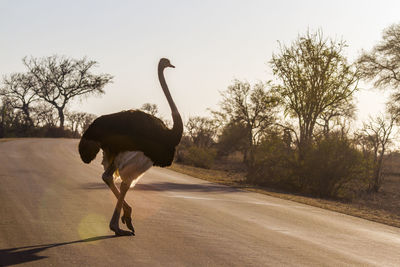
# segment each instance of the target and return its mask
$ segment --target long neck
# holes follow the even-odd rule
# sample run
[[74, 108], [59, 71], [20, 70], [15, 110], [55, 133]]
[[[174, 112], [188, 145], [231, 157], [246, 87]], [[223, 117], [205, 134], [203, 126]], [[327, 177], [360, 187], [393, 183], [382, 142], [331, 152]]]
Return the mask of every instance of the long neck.
[[175, 145], [179, 144], [180, 140], [182, 136], [183, 128], [183, 123], [181, 117], [173, 100], [165, 80], [164, 75], [163, 73], [164, 69], [163, 67], [159, 65], [158, 68], [158, 75], [161, 86], [171, 109], [173, 121], [173, 127], [171, 131], [172, 135], [172, 140], [174, 144]]

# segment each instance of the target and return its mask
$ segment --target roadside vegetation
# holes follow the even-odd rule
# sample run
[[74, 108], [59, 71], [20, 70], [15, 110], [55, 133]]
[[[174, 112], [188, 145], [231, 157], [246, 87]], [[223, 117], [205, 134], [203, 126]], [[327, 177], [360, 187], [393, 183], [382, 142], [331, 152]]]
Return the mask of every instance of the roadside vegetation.
[[[243, 80], [234, 80], [230, 86], [221, 92], [221, 101], [217, 110], [211, 110], [209, 117], [194, 116], [188, 119], [185, 125], [185, 132], [177, 151], [173, 169], [212, 181], [253, 190], [260, 190], [269, 194], [364, 217], [363, 213], [374, 214], [373, 220], [386, 220], [388, 224], [400, 226], [398, 206], [400, 197], [393, 188], [399, 187], [400, 168], [394, 167], [400, 162], [400, 158], [396, 152], [394, 139], [400, 118], [400, 23], [384, 29], [382, 39], [371, 51], [363, 51], [355, 62], [350, 62], [346, 57], [347, 42], [326, 37], [321, 30], [302, 33], [289, 44], [281, 44], [268, 63], [274, 75], [274, 80], [253, 83]], [[27, 72], [5, 75], [0, 90], [0, 137], [47, 136], [79, 137], [96, 116], [92, 114], [68, 111], [68, 106], [72, 99], [104, 93], [103, 88], [113, 80], [110, 74], [92, 74], [96, 62], [84, 58], [79, 60], [56, 56], [45, 58], [23, 58]], [[359, 82], [371, 83], [377, 89], [391, 91], [385, 112], [364, 122], [362, 128], [354, 128], [357, 111], [355, 95], [359, 89]], [[159, 110], [155, 104], [147, 103], [140, 108], [156, 116]]]
[[394, 158], [388, 159], [387, 164], [391, 166], [396, 165], [397, 174], [389, 173], [386, 175], [385, 182], [378, 193], [365, 193], [351, 200], [320, 198], [304, 194], [298, 194], [263, 186], [259, 186], [246, 183], [245, 173], [241, 172], [207, 169], [175, 163], [169, 168], [175, 171], [211, 182], [221, 184], [243, 190], [255, 192], [292, 201], [333, 211], [393, 226], [400, 227], [400, 155], [396, 154]]
[[[178, 149], [176, 162], [197, 167], [226, 170], [245, 173], [243, 183], [328, 199], [337, 199], [349, 201], [380, 192], [385, 180], [385, 163], [389, 154], [395, 151], [392, 140], [399, 120], [399, 112], [398, 101], [400, 52], [391, 46], [400, 47], [400, 25], [394, 25], [385, 30], [383, 39], [371, 52], [363, 52], [356, 62], [349, 62], [345, 56], [346, 42], [324, 37], [322, 31], [306, 32], [289, 45], [281, 44], [278, 52], [273, 54], [269, 64], [275, 76], [274, 81], [260, 82], [253, 85], [246, 81], [235, 80], [227, 89], [221, 92], [222, 99], [219, 110], [212, 111], [210, 117], [191, 117], [186, 124], [186, 133]], [[387, 105], [387, 109], [385, 113], [365, 121], [360, 129], [353, 127], [356, 117], [356, 106], [353, 95], [359, 90], [358, 85], [361, 80], [371, 81], [382, 90], [392, 90], [393, 94]], [[397, 37], [397, 42], [391, 40]]]
[[[264, 193], [400, 227], [400, 186], [400, 169], [394, 166], [400, 165], [400, 158], [396, 150], [395, 138], [399, 122], [400, 48], [400, 25], [394, 25], [384, 30], [382, 40], [370, 51], [363, 51], [355, 62], [349, 62], [345, 56], [346, 42], [324, 37], [322, 31], [310, 32], [300, 35], [290, 44], [281, 44], [278, 52], [273, 54], [269, 64], [275, 76], [274, 80], [251, 85], [248, 81], [234, 80], [226, 90], [221, 91], [222, 100], [218, 110], [212, 110], [210, 117], [191, 117], [186, 124], [186, 133], [179, 147], [176, 162], [172, 169], [210, 181]], [[365, 83], [372, 82], [376, 89], [392, 92], [385, 112], [363, 122], [361, 128], [355, 128], [356, 112], [355, 94], [361, 81]]]

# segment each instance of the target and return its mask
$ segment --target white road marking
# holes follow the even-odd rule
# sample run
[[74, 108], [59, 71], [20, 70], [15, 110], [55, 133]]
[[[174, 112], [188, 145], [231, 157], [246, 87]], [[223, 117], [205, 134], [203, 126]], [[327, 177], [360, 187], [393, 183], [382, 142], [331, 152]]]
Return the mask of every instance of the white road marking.
[[[266, 202], [252, 201], [247, 201], [228, 199], [215, 198], [201, 197], [192, 196], [182, 195], [175, 195], [170, 194], [172, 195], [167, 195], [167, 197], [176, 198], [190, 199], [199, 200], [215, 201], [230, 202], [248, 204], [260, 205], [269, 206], [281, 207], [285, 206], [285, 205], [270, 203]], [[294, 206], [292, 207], [297, 207], [302, 208], [301, 206]]]

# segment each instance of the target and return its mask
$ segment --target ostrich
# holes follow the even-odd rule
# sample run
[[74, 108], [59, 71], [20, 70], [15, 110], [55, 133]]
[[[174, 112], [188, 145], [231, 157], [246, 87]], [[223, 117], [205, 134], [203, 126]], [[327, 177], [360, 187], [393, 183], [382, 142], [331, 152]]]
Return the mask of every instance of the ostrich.
[[[159, 61], [158, 68], [158, 75], [161, 86], [171, 109], [173, 121], [173, 125], [172, 129], [167, 128], [165, 124], [159, 119], [147, 113], [137, 110], [130, 110], [102, 116], [93, 121], [93, 122], [84, 133], [79, 144], [79, 151], [81, 158], [85, 163], [89, 163], [94, 159], [101, 148], [103, 151], [103, 159], [102, 163], [105, 171], [102, 176], [103, 181], [107, 184], [118, 200], [112, 217], [109, 226], [112, 231], [117, 235], [135, 235], [135, 231], [131, 219], [132, 208], [128, 205], [124, 199], [127, 192], [131, 185], [136, 183], [142, 174], [152, 166], [158, 166], [163, 167], [171, 165], [175, 152], [175, 148], [179, 143], [182, 137], [183, 125], [181, 117], [168, 89], [163, 73], [165, 68], [170, 67], [174, 68], [168, 59], [163, 58]], [[121, 221], [132, 231], [126, 231], [119, 228], [119, 219], [122, 207], [124, 212]], [[119, 191], [115, 185], [113, 176], [120, 176], [122, 181]]]

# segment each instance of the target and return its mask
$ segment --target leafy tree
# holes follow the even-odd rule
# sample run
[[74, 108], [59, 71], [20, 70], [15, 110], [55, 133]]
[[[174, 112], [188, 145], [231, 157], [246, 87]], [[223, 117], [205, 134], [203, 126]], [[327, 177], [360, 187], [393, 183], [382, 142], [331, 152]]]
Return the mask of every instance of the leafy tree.
[[248, 138], [248, 132], [245, 126], [238, 122], [232, 122], [225, 125], [222, 130], [220, 135], [218, 137], [218, 145], [217, 143], [218, 151], [219, 155], [227, 155], [232, 152], [239, 151], [243, 152], [244, 155], [249, 147]]
[[196, 116], [194, 117], [190, 117], [185, 126], [185, 133], [179, 145], [176, 150], [176, 160], [182, 163], [204, 168], [210, 168], [216, 156], [216, 150], [214, 147], [217, 128], [215, 121], [209, 118], [205, 117]]
[[[396, 88], [400, 87], [400, 24], [395, 24], [390, 26], [383, 31], [382, 41], [373, 47], [373, 49], [369, 52], [364, 51], [358, 60], [363, 77], [370, 80], [374, 80], [374, 85], [378, 87], [383, 87], [390, 86]], [[398, 97], [400, 97], [400, 93], [398, 93]]]
[[28, 73], [34, 77], [35, 85], [33, 89], [38, 97], [49, 103], [57, 110], [59, 118], [59, 124], [60, 128], [64, 128], [65, 114], [65, 109], [72, 99], [95, 94], [104, 94], [103, 87], [110, 82], [113, 77], [108, 74], [102, 74], [96, 75], [91, 72], [92, 68], [98, 63], [92, 60], [82, 59], [76, 59], [61, 57], [55, 55], [39, 59], [31, 57], [31, 58], [24, 57], [23, 62], [28, 69]]
[[253, 87], [247, 82], [243, 82], [238, 80], [234, 80], [234, 83], [221, 93], [223, 99], [220, 104], [221, 112], [214, 112], [214, 114], [220, 118], [218, 119], [227, 123], [236, 123], [244, 126], [246, 131], [247, 145], [244, 150], [244, 160], [249, 167], [254, 161], [254, 146], [259, 143], [266, 130], [275, 123], [278, 103], [278, 99], [272, 95], [270, 91], [268, 90], [269, 84], [260, 82], [255, 84]]
[[303, 156], [306, 149], [312, 142], [314, 130], [318, 120], [323, 120], [324, 114], [336, 114], [338, 107], [342, 108], [348, 106], [352, 101], [353, 93], [357, 90], [358, 74], [352, 65], [348, 63], [346, 59], [343, 55], [343, 51], [346, 46], [344, 41], [337, 42], [333, 40], [324, 38], [322, 32], [313, 33], [307, 32], [304, 36], [300, 36], [289, 46], [281, 45], [279, 54], [274, 54], [270, 62], [274, 74], [279, 79], [281, 83], [275, 87], [275, 92], [280, 99], [285, 110], [285, 114], [297, 119], [299, 133], [298, 142], [301, 156]]
[[398, 103], [400, 99], [400, 24], [393, 24], [383, 31], [382, 39], [378, 44], [374, 46], [372, 50], [368, 52], [364, 51], [358, 60], [359, 67], [363, 78], [370, 81], [374, 81], [374, 86], [384, 88], [392, 87], [390, 88], [395, 90], [391, 97], [391, 101], [389, 102], [390, 108], [390, 112], [397, 114], [400, 114], [400, 107]]

